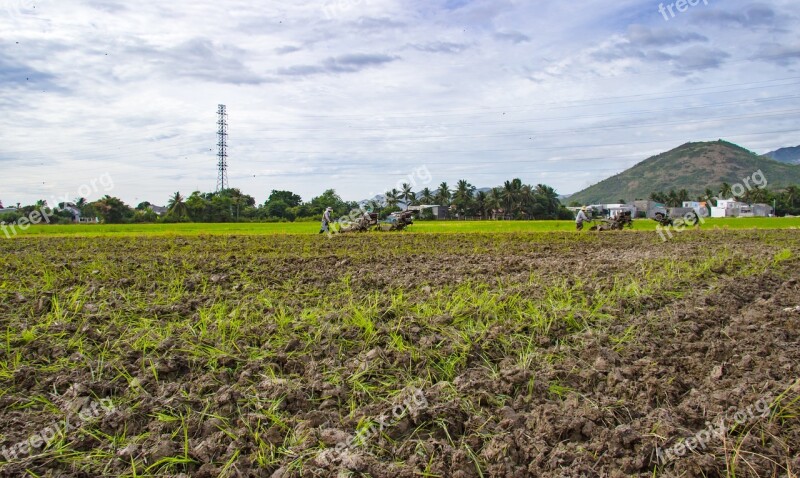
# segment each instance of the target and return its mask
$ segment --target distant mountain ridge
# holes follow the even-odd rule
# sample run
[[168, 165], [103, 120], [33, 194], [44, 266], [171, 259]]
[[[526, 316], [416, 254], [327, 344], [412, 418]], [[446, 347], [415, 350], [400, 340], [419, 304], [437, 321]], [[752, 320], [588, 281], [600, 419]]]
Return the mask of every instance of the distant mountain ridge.
[[800, 166], [777, 161], [754, 153], [740, 146], [723, 140], [713, 142], [687, 143], [667, 152], [648, 158], [629, 169], [602, 181], [570, 196], [568, 202], [576, 201], [582, 204], [607, 203], [615, 203], [622, 199], [629, 202], [639, 199], [647, 199], [652, 192], [667, 192], [672, 189], [679, 190], [686, 189], [691, 197], [702, 195], [708, 187], [716, 192], [723, 182], [735, 184], [761, 170], [767, 180], [767, 188], [778, 188], [794, 184], [800, 184]]
[[777, 150], [767, 153], [764, 156], [768, 157], [777, 161], [786, 163], [791, 164], [800, 165], [800, 146], [795, 147], [791, 147], [781, 148]]

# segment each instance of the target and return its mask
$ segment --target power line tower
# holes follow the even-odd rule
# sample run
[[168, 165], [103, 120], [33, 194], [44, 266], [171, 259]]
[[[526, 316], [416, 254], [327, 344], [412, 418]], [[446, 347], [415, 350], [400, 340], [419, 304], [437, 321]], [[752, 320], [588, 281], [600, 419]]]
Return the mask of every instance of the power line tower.
[[221, 103], [218, 107], [218, 155], [218, 176], [216, 190], [218, 192], [229, 188], [227, 169], [227, 144], [228, 128], [226, 106]]

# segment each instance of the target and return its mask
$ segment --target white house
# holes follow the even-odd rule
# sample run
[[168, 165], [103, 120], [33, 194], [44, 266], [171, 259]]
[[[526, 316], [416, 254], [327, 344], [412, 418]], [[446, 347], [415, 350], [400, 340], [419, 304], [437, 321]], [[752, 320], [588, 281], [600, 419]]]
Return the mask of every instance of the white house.
[[707, 202], [689, 201], [684, 201], [682, 205], [683, 208], [690, 208], [694, 210], [696, 214], [700, 217], [707, 217], [708, 215]]
[[732, 217], [765, 217], [772, 215], [772, 208], [767, 205], [760, 204], [752, 206], [746, 203], [738, 201], [734, 199], [728, 199], [724, 200], [717, 200], [717, 206], [711, 207], [711, 217], [717, 218]]

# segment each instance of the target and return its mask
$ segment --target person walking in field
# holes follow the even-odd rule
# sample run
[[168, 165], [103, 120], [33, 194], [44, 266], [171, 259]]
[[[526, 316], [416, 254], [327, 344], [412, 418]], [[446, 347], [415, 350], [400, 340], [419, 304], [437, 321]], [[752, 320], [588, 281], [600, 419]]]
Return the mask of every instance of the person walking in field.
[[329, 233], [329, 225], [333, 222], [332, 218], [332, 214], [333, 210], [332, 207], [328, 207], [325, 211], [323, 215], [321, 226], [321, 231], [320, 229], [319, 234], [325, 233]]
[[580, 232], [583, 228], [583, 223], [589, 221], [589, 219], [586, 213], [588, 209], [584, 205], [578, 213], [575, 220], [576, 224], [576, 230]]

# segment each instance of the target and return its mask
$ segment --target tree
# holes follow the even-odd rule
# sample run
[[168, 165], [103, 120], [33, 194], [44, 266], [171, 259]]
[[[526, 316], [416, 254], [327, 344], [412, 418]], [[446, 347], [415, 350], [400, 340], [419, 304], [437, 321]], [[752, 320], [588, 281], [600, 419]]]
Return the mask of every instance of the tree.
[[407, 183], [403, 183], [401, 187], [402, 189], [399, 196], [405, 203], [407, 209], [414, 202], [416, 198], [416, 194], [412, 190], [412, 186]]
[[690, 196], [687, 190], [685, 189], [681, 189], [677, 194], [677, 202], [676, 207], [682, 207], [684, 201], [685, 202], [690, 201]]
[[117, 224], [125, 222], [125, 219], [132, 217], [133, 213], [132, 209], [124, 203], [121, 199], [107, 195], [91, 204], [103, 220], [104, 222], [112, 224]]
[[266, 212], [268, 217], [286, 219], [292, 222], [295, 218], [295, 216], [290, 209], [290, 207], [287, 203], [282, 200], [272, 200], [267, 202], [266, 208]]
[[265, 205], [273, 201], [282, 201], [289, 207], [295, 207], [299, 206], [302, 202], [302, 198], [298, 195], [290, 191], [276, 190], [272, 190], [265, 204]]
[[475, 206], [482, 220], [488, 218], [489, 200], [488, 195], [483, 191], [478, 191], [475, 197]]
[[422, 189], [418, 195], [418, 199], [423, 203], [429, 205], [435, 201], [435, 197], [430, 188], [426, 187]]
[[391, 190], [386, 192], [385, 195], [386, 203], [389, 208], [393, 208], [397, 206], [401, 196], [401, 192], [394, 188]]
[[502, 198], [504, 206], [505, 206], [506, 214], [514, 216], [518, 211], [518, 207], [522, 185], [521, 180], [515, 178], [514, 180], [505, 182], [502, 188]]
[[667, 194], [667, 198], [666, 205], [669, 207], [678, 207], [680, 206], [680, 202], [678, 197], [678, 193], [673, 189], [671, 189]]
[[490, 210], [494, 211], [501, 208], [502, 202], [502, 190], [496, 187], [491, 190], [487, 196], [487, 206]]
[[448, 185], [446, 182], [442, 182], [439, 186], [436, 195], [436, 200], [440, 205], [445, 206], [450, 206], [451, 193]]
[[179, 192], [175, 192], [173, 196], [169, 200], [167, 205], [169, 217], [170, 216], [175, 219], [179, 220], [183, 220], [188, 219], [188, 210], [183, 197]]
[[458, 181], [453, 197], [453, 204], [456, 205], [456, 209], [459, 215], [465, 215], [470, 208], [474, 192], [476, 188], [467, 181], [462, 179]]
[[357, 204], [353, 203], [347, 203], [338, 195], [334, 189], [328, 189], [321, 195], [312, 199], [308, 205], [308, 209], [312, 216], [321, 216], [326, 208], [329, 207], [333, 208], [334, 216], [339, 217], [350, 213], [351, 210], [357, 207]]
[[787, 204], [792, 208], [797, 207], [800, 203], [800, 187], [793, 185], [785, 188], [784, 193], [785, 199]]
[[773, 200], [769, 192], [769, 191], [758, 186], [756, 186], [746, 191], [743, 197], [743, 200], [748, 203], [753, 204], [761, 203], [762, 204], [769, 203]]
[[87, 200], [83, 197], [79, 197], [74, 200], [75, 205], [81, 213], [83, 216], [84, 214], [84, 209], [88, 204]]
[[732, 188], [730, 184], [726, 182], [723, 182], [720, 188], [720, 198], [723, 199], [729, 199], [731, 198], [733, 194], [732, 192]]
[[669, 198], [662, 192], [652, 192], [650, 195], [649, 199], [652, 201], [659, 203], [665, 204], [668, 202]]

